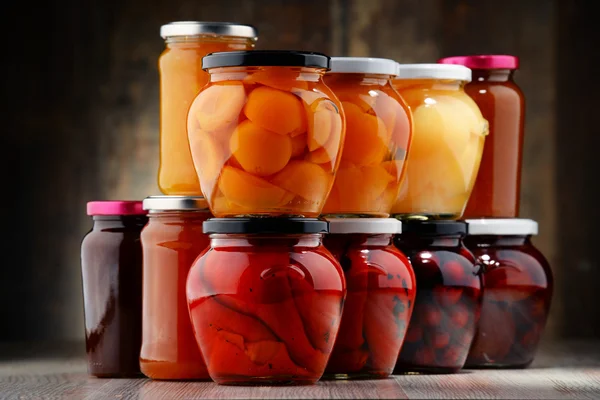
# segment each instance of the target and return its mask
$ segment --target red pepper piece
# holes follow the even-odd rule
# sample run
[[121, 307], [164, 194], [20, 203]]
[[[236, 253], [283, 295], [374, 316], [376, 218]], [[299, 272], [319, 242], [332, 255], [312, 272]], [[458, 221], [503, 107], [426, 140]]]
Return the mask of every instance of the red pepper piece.
[[336, 344], [326, 368], [326, 372], [333, 374], [353, 373], [361, 371], [365, 367], [369, 355], [368, 351], [361, 349], [340, 349]]

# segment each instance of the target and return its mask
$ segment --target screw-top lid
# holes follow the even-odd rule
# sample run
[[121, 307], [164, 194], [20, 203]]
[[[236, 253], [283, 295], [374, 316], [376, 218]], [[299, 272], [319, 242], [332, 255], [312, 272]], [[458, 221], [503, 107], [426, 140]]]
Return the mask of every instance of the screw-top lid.
[[149, 196], [143, 200], [143, 209], [151, 212], [170, 211], [193, 211], [208, 210], [208, 204], [205, 198], [201, 196]]
[[538, 235], [538, 224], [535, 220], [528, 219], [508, 218], [506, 219], [467, 219], [468, 227], [468, 235]]
[[202, 60], [202, 68], [205, 70], [212, 68], [246, 66], [270, 66], [293, 67], [308, 67], [329, 69], [329, 57], [321, 53], [299, 51], [277, 50], [249, 50], [243, 51], [217, 52], [206, 55]]
[[228, 22], [212, 22], [190, 21], [178, 21], [162, 25], [160, 29], [160, 36], [165, 39], [170, 37], [206, 35], [223, 36], [249, 38], [256, 40], [258, 35], [256, 28], [250, 25], [245, 25]]
[[470, 55], [468, 56], [457, 56], [442, 58], [437, 63], [448, 64], [462, 65], [472, 69], [507, 69], [516, 70], [519, 66], [519, 61], [518, 57], [510, 55]]
[[329, 233], [328, 224], [326, 221], [314, 218], [258, 217], [260, 218], [213, 218], [203, 222], [203, 233], [210, 234], [304, 234]]
[[458, 80], [468, 82], [472, 81], [472, 74], [470, 69], [462, 65], [442, 64], [399, 64], [397, 79], [429, 79], [452, 80]]
[[144, 215], [148, 213], [143, 209], [141, 201], [92, 201], [87, 203], [87, 215], [94, 216], [106, 216], [129, 215]]
[[330, 69], [329, 73], [351, 73], [374, 74], [378, 74], [396, 76], [398, 71], [398, 63], [390, 59], [362, 57], [332, 57], [330, 63]]
[[409, 220], [407, 221], [403, 221], [402, 226], [402, 234], [410, 234], [420, 236], [441, 236], [462, 235], [466, 235], [467, 231], [467, 226], [466, 222], [462, 221], [436, 220], [429, 220], [425, 221], [415, 220]]
[[350, 234], [354, 233], [359, 234], [398, 234], [402, 232], [402, 222], [394, 218], [332, 218], [327, 220], [329, 223], [329, 234]]

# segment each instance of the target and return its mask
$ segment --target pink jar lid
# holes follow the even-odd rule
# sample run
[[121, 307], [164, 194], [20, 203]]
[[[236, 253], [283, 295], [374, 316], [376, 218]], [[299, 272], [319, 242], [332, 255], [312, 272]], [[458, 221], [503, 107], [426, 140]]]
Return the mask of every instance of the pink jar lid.
[[447, 64], [456, 64], [465, 66], [471, 69], [512, 69], [510, 70], [518, 69], [519, 63], [518, 57], [509, 55], [471, 55], [469, 56], [458, 56], [442, 58], [438, 60], [438, 63]]
[[148, 213], [142, 208], [142, 201], [92, 201], [87, 203], [87, 214], [92, 216], [97, 215], [144, 215]]

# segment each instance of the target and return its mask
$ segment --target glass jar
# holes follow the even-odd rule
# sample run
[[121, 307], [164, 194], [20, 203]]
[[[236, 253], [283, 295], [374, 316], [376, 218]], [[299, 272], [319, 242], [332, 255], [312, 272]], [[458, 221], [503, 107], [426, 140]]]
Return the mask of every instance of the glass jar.
[[193, 265], [187, 281], [187, 295], [190, 314], [197, 340], [206, 361], [211, 379], [220, 384], [308, 384], [316, 382], [323, 374], [337, 335], [346, 291], [343, 273], [339, 264], [322, 243], [322, 235], [327, 232], [327, 222], [315, 219], [288, 218], [237, 218], [223, 219], [215, 218], [204, 223], [204, 232], [210, 234], [211, 246]]
[[465, 241], [467, 246], [484, 266], [485, 272], [483, 276], [483, 302], [478, 330], [466, 364], [469, 367], [515, 368], [526, 367], [533, 361], [537, 347], [544, 329], [550, 306], [553, 288], [553, 275], [547, 260], [532, 244], [531, 237], [539, 232], [537, 222], [526, 219], [480, 219], [469, 221], [469, 234]]
[[163, 194], [197, 196], [202, 194], [192, 160], [189, 148], [186, 124], [189, 107], [192, 101], [209, 79], [208, 74], [201, 69], [201, 58], [212, 52], [252, 49], [256, 43], [257, 33], [255, 27], [221, 22], [206, 22], [184, 21], [170, 23], [162, 26], [160, 33], [165, 42], [166, 47], [159, 59], [160, 89], [160, 164], [158, 176], [158, 184]]
[[436, 373], [455, 373], [463, 367], [476, 331], [482, 299], [480, 269], [473, 256], [462, 243], [468, 229], [466, 223], [457, 221], [412, 221], [403, 222], [403, 233], [395, 238], [396, 246], [408, 256], [413, 267], [418, 287], [414, 308], [404, 344], [393, 373], [411, 373], [415, 372]]
[[141, 201], [94, 201], [87, 203], [87, 214], [93, 217], [93, 228], [84, 238], [81, 245], [81, 260], [85, 323], [86, 348], [89, 374], [98, 377], [132, 377], [141, 375], [138, 360], [141, 340], [142, 320], [142, 251], [140, 241], [140, 233], [147, 221]]
[[462, 215], [476, 178], [482, 154], [485, 137], [488, 133], [488, 125], [477, 105], [464, 91], [464, 85], [471, 80], [471, 71], [465, 66], [437, 64], [400, 64], [398, 77], [393, 80], [394, 87], [408, 104], [413, 114], [414, 129], [413, 138], [407, 160], [407, 170], [396, 202], [392, 209], [392, 215], [401, 218], [438, 219], [457, 219]]
[[518, 68], [518, 57], [506, 55], [475, 55], [471, 56], [443, 58], [437, 62], [463, 65], [472, 69], [473, 81], [465, 85], [465, 91], [478, 105], [483, 115], [489, 122], [489, 135], [485, 142], [481, 163], [475, 184], [464, 214], [465, 218], [480, 218], [484, 217], [501, 218], [513, 218], [518, 216], [521, 175], [522, 152], [524, 131], [524, 115], [525, 99], [522, 91], [514, 81], [514, 73]]
[[200, 253], [206, 249], [209, 243], [208, 237], [202, 233], [202, 223], [211, 217], [205, 199], [201, 197], [163, 196], [150, 196], [144, 200], [143, 205], [149, 212], [149, 221], [141, 236], [144, 257], [143, 266], [143, 336], [139, 363], [142, 371], [147, 377], [154, 379], [209, 379], [207, 369], [195, 339], [189, 317], [185, 290], [187, 275], [193, 263]]
[[414, 273], [406, 256], [393, 246], [393, 235], [401, 232], [401, 222], [391, 218], [337, 218], [329, 220], [330, 234], [325, 236], [324, 243], [340, 263], [344, 272], [347, 289], [347, 293], [339, 332], [325, 374], [338, 379], [355, 378], [385, 378], [390, 375], [396, 363], [405, 335], [413, 308], [416, 290]]
[[329, 66], [329, 57], [316, 53], [281, 51], [247, 51], [211, 54], [203, 59], [203, 68], [210, 72], [210, 82], [193, 101], [188, 118], [188, 131], [192, 155], [204, 192], [212, 212], [216, 217], [247, 216], [295, 216], [316, 217], [321, 213], [338, 167], [344, 132], [344, 120], [341, 105], [335, 95], [323, 82], [323, 75]]
[[388, 59], [349, 57], [333, 57], [331, 61], [331, 68], [325, 77], [325, 82], [333, 91], [342, 103], [346, 120], [346, 133], [340, 164], [334, 183], [322, 213], [329, 216], [357, 216], [388, 217], [397, 195], [404, 170], [405, 160], [412, 133], [412, 117], [407, 105], [393, 88], [390, 80], [397, 75], [397, 62]]

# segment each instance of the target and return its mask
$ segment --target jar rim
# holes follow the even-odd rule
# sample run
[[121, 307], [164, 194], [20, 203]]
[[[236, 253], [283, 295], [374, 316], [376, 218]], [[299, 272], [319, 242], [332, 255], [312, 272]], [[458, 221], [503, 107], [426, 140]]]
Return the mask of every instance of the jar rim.
[[329, 73], [348, 73], [371, 74], [389, 75], [394, 78], [398, 73], [398, 63], [393, 60], [384, 58], [360, 57], [331, 57]]
[[402, 222], [402, 234], [410, 234], [420, 236], [444, 236], [461, 235], [463, 236], [467, 234], [467, 223], [464, 221], [438, 220], [428, 220], [424, 221], [418, 220], [410, 220]]
[[203, 196], [185, 196], [165, 195], [163, 196], [160, 195], [156, 196], [148, 196], [143, 201], [143, 209], [151, 212], [170, 211], [185, 211], [208, 210], [208, 204], [206, 200]]
[[239, 24], [231, 22], [216, 22], [194, 21], [176, 21], [161, 26], [160, 31], [160, 36], [164, 39], [181, 36], [187, 36], [208, 35], [234, 37], [249, 38], [256, 41], [258, 34], [257, 30], [254, 26], [250, 25]]
[[538, 234], [538, 223], [531, 219], [510, 218], [502, 219], [467, 219], [466, 221], [468, 225], [468, 236], [483, 235], [523, 235], [525, 236]]
[[303, 234], [329, 233], [329, 222], [316, 218], [259, 217], [254, 218], [212, 218], [203, 222], [203, 232], [206, 234]]
[[402, 222], [394, 218], [328, 218], [329, 226], [329, 234], [397, 234], [402, 233]]
[[460, 65], [473, 69], [481, 69], [485, 70], [498, 69], [503, 69], [516, 70], [519, 66], [519, 58], [512, 55], [500, 55], [478, 55], [456, 56], [442, 58], [438, 60], [438, 63]]
[[396, 79], [433, 79], [456, 80], [467, 82], [472, 81], [472, 70], [462, 65], [448, 64], [422, 63], [420, 64], [398, 64], [398, 73]]
[[92, 216], [110, 216], [133, 215], [146, 215], [147, 213], [142, 206], [142, 201], [133, 200], [108, 200], [104, 201], [91, 201], [87, 203], [87, 215]]
[[266, 67], [270, 66], [287, 67], [309, 67], [329, 70], [330, 64], [330, 58], [325, 54], [314, 52], [282, 50], [245, 50], [243, 51], [213, 52], [203, 57], [202, 62], [202, 69], [207, 70], [212, 68], [231, 67], [249, 66]]

